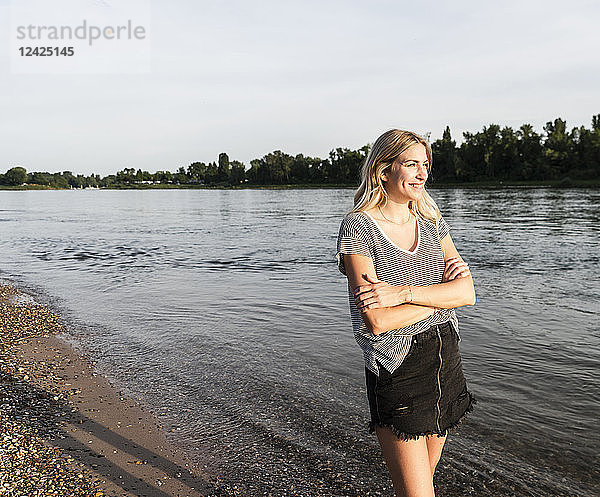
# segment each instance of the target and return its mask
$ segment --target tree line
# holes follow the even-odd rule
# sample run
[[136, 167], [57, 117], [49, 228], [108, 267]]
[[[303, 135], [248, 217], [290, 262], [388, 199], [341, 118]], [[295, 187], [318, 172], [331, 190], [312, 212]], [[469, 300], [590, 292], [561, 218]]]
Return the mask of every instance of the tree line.
[[[459, 183], [487, 181], [536, 181], [568, 179], [579, 180], [595, 180], [600, 178], [600, 114], [592, 116], [591, 130], [581, 126], [568, 130], [566, 122], [561, 117], [545, 124], [542, 133], [537, 133], [531, 125], [524, 124], [516, 130], [510, 127], [490, 124], [477, 133], [463, 132], [463, 142], [459, 146], [452, 138], [450, 128], [446, 127], [441, 139], [432, 142], [433, 156], [433, 179], [441, 183]], [[154, 184], [204, 185], [213, 186], [310, 184], [319, 185], [356, 185], [359, 180], [360, 169], [370, 149], [369, 143], [359, 149], [337, 148], [331, 151], [326, 159], [298, 154], [293, 156], [278, 150], [251, 161], [248, 169], [244, 163], [230, 159], [226, 153], [221, 153], [216, 162], [194, 162], [173, 172], [166, 170], [153, 173], [140, 169], [127, 168], [104, 177], [94, 174], [87, 176], [66, 171], [60, 173], [28, 172], [21, 166], [11, 168], [4, 174], [0, 174], [0, 185], [17, 186], [25, 184], [59, 188], [106, 187], [111, 188], [139, 186]]]
[[543, 128], [542, 134], [536, 132], [530, 124], [524, 124], [516, 130], [494, 124], [484, 127], [482, 131], [475, 133], [463, 132], [464, 141], [457, 147], [451, 136], [450, 129], [446, 127], [442, 138], [432, 143], [435, 177], [444, 182], [503, 181], [553, 180], [562, 179], [590, 180], [600, 178], [600, 114], [592, 117], [591, 130], [581, 126], [568, 130], [566, 121], [559, 118], [547, 123]]

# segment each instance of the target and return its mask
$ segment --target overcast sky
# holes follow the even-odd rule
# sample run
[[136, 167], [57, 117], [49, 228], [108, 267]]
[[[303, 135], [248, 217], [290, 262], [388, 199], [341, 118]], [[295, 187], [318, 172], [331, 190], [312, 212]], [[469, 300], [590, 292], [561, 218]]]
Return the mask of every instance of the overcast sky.
[[[390, 1], [182, 0], [169, 2], [150, 1], [149, 13], [150, 71], [140, 74], [17, 74], [11, 64], [8, 42], [0, 58], [0, 173], [17, 164], [34, 171], [111, 174], [125, 167], [173, 171], [194, 161], [213, 162], [221, 151], [246, 163], [274, 150], [324, 157], [335, 147], [359, 148], [393, 127], [431, 133], [431, 139], [439, 138], [446, 124], [459, 141], [463, 131], [477, 131], [491, 122], [514, 127], [530, 122], [539, 132], [547, 121], [562, 116], [570, 127], [590, 124], [592, 115], [600, 113], [600, 2], [594, 0], [546, 1]], [[0, 0], [0, 30], [5, 41], [15, 36], [9, 19], [10, 0]], [[108, 9], [118, 0], [94, 0]]]

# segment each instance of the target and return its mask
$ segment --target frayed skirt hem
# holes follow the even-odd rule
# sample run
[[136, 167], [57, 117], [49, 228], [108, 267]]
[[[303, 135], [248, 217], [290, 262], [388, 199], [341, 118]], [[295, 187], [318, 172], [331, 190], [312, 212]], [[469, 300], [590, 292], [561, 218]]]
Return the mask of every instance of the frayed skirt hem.
[[376, 427], [389, 428], [395, 435], [398, 439], [403, 441], [414, 440], [424, 436], [431, 436], [435, 435], [440, 438], [446, 436], [450, 430], [452, 430], [458, 426], [462, 422], [466, 415], [472, 411], [477, 401], [473, 395], [468, 391], [469, 399], [469, 403], [467, 408], [457, 421], [451, 424], [441, 431], [434, 430], [417, 433], [407, 433], [400, 430], [395, 426], [391, 424], [379, 423], [371, 421], [369, 424], [369, 432], [374, 435]]

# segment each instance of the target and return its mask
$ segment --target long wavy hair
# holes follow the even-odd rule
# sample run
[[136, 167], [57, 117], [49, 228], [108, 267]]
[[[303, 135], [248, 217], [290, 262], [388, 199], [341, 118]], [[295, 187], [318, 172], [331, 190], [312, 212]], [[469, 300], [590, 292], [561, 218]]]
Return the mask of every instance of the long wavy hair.
[[[392, 129], [382, 134], [374, 143], [361, 169], [361, 183], [354, 196], [354, 206], [351, 212], [359, 212], [379, 206], [386, 206], [388, 196], [381, 178], [382, 172], [389, 168], [400, 155], [411, 146], [419, 143], [425, 146], [427, 156], [431, 169], [432, 161], [432, 150], [428, 141], [414, 132], [396, 129]], [[418, 201], [409, 201], [409, 209], [414, 215], [431, 221], [437, 224], [441, 215], [438, 206], [424, 188], [423, 194]]]

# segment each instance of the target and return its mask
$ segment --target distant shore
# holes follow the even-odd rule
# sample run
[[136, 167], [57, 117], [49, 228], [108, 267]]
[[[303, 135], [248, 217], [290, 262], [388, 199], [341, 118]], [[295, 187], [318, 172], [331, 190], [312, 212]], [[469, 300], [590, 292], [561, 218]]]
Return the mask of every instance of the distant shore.
[[0, 284], [0, 389], [2, 400], [0, 407], [0, 434], [4, 440], [0, 454], [0, 493], [8, 495], [69, 495], [74, 497], [131, 496], [225, 496], [225, 492], [208, 482], [183, 454], [170, 445], [155, 416], [145, 410], [135, 401], [125, 396], [95, 371], [91, 364], [59, 336], [65, 331], [58, 316], [11, 285]]
[[[528, 181], [485, 181], [462, 183], [440, 183], [433, 181], [429, 184], [429, 188], [436, 189], [471, 188], [492, 189], [517, 188], [600, 188], [600, 180], [581, 180], [565, 178], [560, 180]], [[264, 185], [246, 184], [237, 186], [225, 185], [172, 184], [127, 184], [116, 186], [97, 188], [87, 188], [93, 190], [140, 190], [163, 189], [193, 189], [226, 190], [257, 189], [336, 189], [344, 188], [356, 189], [358, 185], [354, 184], [307, 184]], [[0, 190], [71, 190], [71, 188], [55, 188], [47, 186], [37, 185], [7, 186], [0, 184]]]

